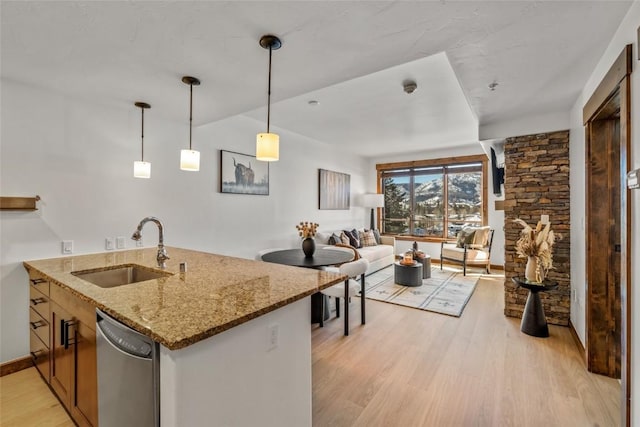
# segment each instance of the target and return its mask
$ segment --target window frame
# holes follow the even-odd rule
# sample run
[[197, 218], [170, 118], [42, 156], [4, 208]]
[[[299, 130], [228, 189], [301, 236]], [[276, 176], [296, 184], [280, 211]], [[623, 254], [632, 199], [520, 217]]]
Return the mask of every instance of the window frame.
[[[383, 194], [382, 179], [382, 174], [388, 171], [400, 169], [411, 169], [429, 167], [448, 167], [470, 163], [481, 163], [482, 175], [481, 192], [482, 202], [482, 206], [481, 210], [482, 218], [481, 222], [484, 227], [488, 224], [488, 176], [489, 172], [488, 163], [488, 159], [486, 155], [467, 155], [447, 158], [432, 159], [376, 164], [377, 190], [378, 194]], [[435, 242], [450, 241], [452, 238], [428, 236], [423, 237], [419, 236], [403, 235], [388, 233], [383, 233], [384, 235], [393, 236], [398, 240], [405, 241]], [[381, 231], [383, 218], [381, 208], [377, 208], [377, 218], [376, 227]], [[443, 185], [444, 191], [444, 196], [447, 202], [444, 206], [448, 206], [448, 198], [446, 180], [447, 175], [445, 172]], [[445, 210], [443, 232], [447, 229], [448, 217]], [[411, 197], [413, 200], [413, 191]]]

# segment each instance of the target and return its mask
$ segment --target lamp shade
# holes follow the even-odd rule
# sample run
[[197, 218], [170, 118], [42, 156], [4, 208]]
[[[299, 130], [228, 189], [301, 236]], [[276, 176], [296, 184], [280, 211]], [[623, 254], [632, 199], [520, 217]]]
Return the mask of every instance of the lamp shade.
[[140, 161], [134, 161], [134, 177], [139, 178], [150, 178], [151, 167], [151, 163], [150, 162]]
[[384, 207], [384, 194], [370, 193], [363, 195], [363, 203], [364, 207], [373, 208]]
[[200, 152], [193, 150], [181, 149], [181, 155], [180, 166], [181, 170], [190, 171], [199, 171], [200, 159]]
[[256, 143], [256, 156], [257, 160], [264, 161], [279, 161], [279, 135], [272, 133], [258, 133]]

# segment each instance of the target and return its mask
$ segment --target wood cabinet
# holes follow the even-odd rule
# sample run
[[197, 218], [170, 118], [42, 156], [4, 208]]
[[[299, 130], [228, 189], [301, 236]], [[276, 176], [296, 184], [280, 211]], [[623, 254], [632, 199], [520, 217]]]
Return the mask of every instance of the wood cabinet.
[[31, 272], [30, 277], [30, 338], [31, 352], [35, 365], [78, 426], [98, 426], [96, 342], [95, 321], [95, 308], [56, 284], [47, 282]]
[[50, 343], [51, 339], [49, 317], [50, 300], [49, 293], [49, 282], [43, 278], [35, 274], [31, 274], [29, 279], [30, 281], [29, 296], [29, 306], [30, 352], [34, 364], [46, 382], [50, 383]]

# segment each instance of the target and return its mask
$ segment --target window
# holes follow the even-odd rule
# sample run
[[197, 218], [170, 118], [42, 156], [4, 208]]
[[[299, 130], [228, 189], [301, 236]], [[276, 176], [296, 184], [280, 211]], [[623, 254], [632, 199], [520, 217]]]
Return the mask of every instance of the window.
[[487, 211], [486, 203], [487, 195], [486, 173], [487, 163], [487, 156], [465, 156], [457, 158], [383, 164], [377, 164], [379, 189], [385, 196], [385, 201], [381, 229], [384, 234], [392, 234], [399, 237], [406, 236], [411, 239], [418, 238], [426, 240], [455, 238], [459, 230], [466, 225], [482, 225], [486, 223]]

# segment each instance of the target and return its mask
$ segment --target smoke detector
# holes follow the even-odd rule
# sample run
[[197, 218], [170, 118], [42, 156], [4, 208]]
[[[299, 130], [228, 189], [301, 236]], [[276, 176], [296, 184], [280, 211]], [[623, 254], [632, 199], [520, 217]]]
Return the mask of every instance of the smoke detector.
[[417, 88], [417, 85], [415, 81], [411, 80], [408, 80], [403, 82], [403, 86], [404, 92], [408, 94], [412, 94]]

